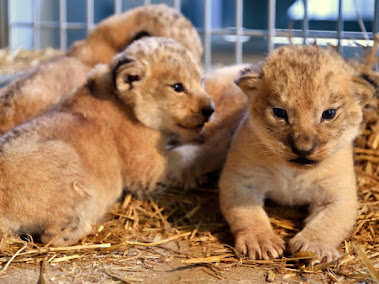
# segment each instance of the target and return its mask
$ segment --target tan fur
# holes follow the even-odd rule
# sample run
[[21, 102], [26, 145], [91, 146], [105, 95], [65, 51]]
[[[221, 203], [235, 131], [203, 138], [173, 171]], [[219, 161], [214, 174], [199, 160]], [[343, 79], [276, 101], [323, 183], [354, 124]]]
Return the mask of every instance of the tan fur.
[[[149, 194], [173, 185], [184, 186], [209, 170], [220, 167], [219, 154], [224, 153], [229, 141], [216, 141], [209, 139], [202, 144], [190, 144], [172, 147], [176, 143], [200, 140], [200, 129], [207, 120], [214, 103], [201, 86], [201, 68], [189, 51], [173, 40], [165, 38], [147, 38], [135, 42], [122, 53], [116, 56], [110, 65], [99, 65], [91, 72], [88, 84], [81, 88], [56, 111], [51, 112], [17, 127], [0, 138], [0, 220], [3, 236], [9, 232], [14, 233], [40, 234], [42, 242], [47, 242], [59, 234], [52, 244], [59, 245], [72, 244], [91, 231], [91, 225], [102, 217], [111, 204], [115, 202], [124, 188], [140, 196]], [[196, 162], [206, 153], [209, 160], [205, 166]], [[181, 82], [185, 88], [184, 92], [176, 92], [173, 86]], [[194, 164], [198, 164], [196, 173], [191, 173]]]
[[177, 40], [191, 51], [197, 61], [201, 62], [202, 50], [201, 41], [196, 30], [188, 20], [178, 11], [165, 5], [157, 5], [143, 6], [132, 9], [120, 15], [114, 15], [100, 22], [89, 34], [85, 39], [74, 43], [65, 56], [60, 57], [39, 66], [29, 74], [13, 82], [0, 90], [0, 135], [23, 122], [38, 116], [54, 107], [76, 89], [84, 84], [87, 72], [90, 68], [99, 63], [109, 63], [112, 57], [128, 45], [144, 31], [153, 36], [167, 36]]
[[93, 66], [98, 63], [108, 63], [115, 54], [122, 50], [127, 46], [142, 32], [148, 33], [152, 36], [156, 36], [169, 37], [174, 39], [190, 50], [200, 64], [203, 50], [200, 38], [196, 30], [191, 23], [179, 11], [164, 4], [139, 7], [129, 10], [120, 15], [114, 15], [109, 17], [98, 24], [88, 35], [84, 40], [78, 41], [73, 44], [68, 51], [66, 55], [76, 57], [89, 66]]
[[[205, 124], [200, 133], [205, 142], [201, 148], [195, 147], [189, 144], [180, 146], [175, 151], [180, 153], [179, 157], [188, 157], [189, 162], [193, 160], [193, 155], [197, 157], [196, 162], [191, 164], [184, 170], [176, 172], [186, 181], [185, 187], [189, 187], [194, 185], [193, 175], [194, 176], [203, 178], [195, 181], [203, 182], [204, 172], [220, 171], [225, 161], [232, 137], [247, 109], [247, 97], [234, 82], [244, 65], [238, 65], [234, 66], [217, 69], [206, 75], [203, 80], [203, 84], [207, 92], [211, 97], [214, 103], [215, 111], [210, 118], [210, 120]], [[176, 167], [175, 162], [168, 166]]]
[[247, 109], [247, 97], [234, 82], [237, 78], [241, 70], [245, 68], [248, 65], [236, 65], [234, 66], [230, 66], [217, 69], [205, 76], [204, 81], [205, 90], [210, 94], [215, 105], [216, 112], [212, 116], [210, 122], [206, 124], [201, 133], [205, 136], [212, 136], [221, 129], [225, 128], [231, 130], [231, 135], [236, 130], [241, 120]]
[[23, 122], [35, 117], [46, 111], [71, 95], [74, 90], [86, 82], [86, 75], [89, 69], [88, 67], [81, 63], [78, 59], [66, 57], [60, 57], [44, 63], [39, 66], [29, 74], [19, 79], [15, 80], [6, 86], [0, 89], [0, 133], [4, 133]]
[[[305, 222], [305, 228], [292, 239], [289, 244], [292, 251], [311, 251], [317, 254], [323, 259], [329, 261], [339, 256], [336, 247], [349, 233], [354, 225], [357, 207], [356, 186], [352, 155], [352, 142], [358, 133], [362, 117], [362, 107], [375, 90], [336, 53], [314, 46], [286, 46], [276, 50], [269, 56], [260, 72], [248, 68], [243, 72], [237, 83], [249, 98], [249, 114], [243, 121], [234, 138], [220, 182], [220, 192], [221, 208], [235, 238], [236, 249], [252, 258], [266, 259], [279, 257], [284, 251], [284, 241], [274, 233], [266, 213], [263, 208], [265, 198], [269, 198], [280, 204], [293, 205], [309, 204], [310, 213]], [[329, 109], [337, 109], [336, 116], [330, 120], [322, 119], [322, 113]], [[273, 108], [281, 108], [287, 111], [288, 119], [283, 119], [274, 115]], [[304, 164], [304, 159], [313, 160], [316, 164]], [[297, 163], [290, 161], [298, 158], [304, 158]]]

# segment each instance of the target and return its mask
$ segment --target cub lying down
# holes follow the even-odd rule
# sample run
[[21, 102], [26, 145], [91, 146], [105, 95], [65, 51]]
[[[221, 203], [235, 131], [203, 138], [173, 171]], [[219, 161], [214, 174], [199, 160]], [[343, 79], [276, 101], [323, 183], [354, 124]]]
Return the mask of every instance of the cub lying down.
[[75, 42], [64, 56], [59, 57], [40, 65], [27, 75], [14, 81], [5, 87], [0, 89], [0, 135], [16, 126], [30, 119], [38, 116], [60, 103], [86, 82], [86, 76], [90, 68], [99, 63], [108, 64], [114, 55], [124, 49], [132, 42], [140, 37], [148, 35], [170, 37], [181, 43], [191, 51], [196, 60], [200, 63], [203, 50], [199, 36], [193, 25], [178, 11], [166, 5], [151, 5], [138, 7], [127, 11], [120, 15], [114, 15], [103, 20], [91, 31], [85, 39]]
[[188, 19], [177, 10], [164, 4], [157, 5], [150, 5], [137, 7], [129, 10], [119, 15], [113, 15], [101, 21], [88, 35], [85, 39], [75, 42], [67, 52], [67, 55], [80, 59], [84, 63], [89, 66], [93, 66], [99, 63], [109, 63], [113, 56], [135, 40], [144, 36], [156, 36], [169, 37], [175, 39], [189, 50], [200, 64], [203, 51], [201, 41], [196, 29]]
[[[146, 195], [172, 185], [186, 186], [205, 173], [219, 169], [225, 157], [230, 130], [219, 131], [203, 143], [173, 147], [177, 144], [201, 139], [200, 130], [213, 112], [213, 102], [200, 83], [202, 73], [197, 61], [188, 50], [173, 40], [166, 38], [146, 38], [134, 42], [123, 52], [114, 57], [110, 65], [98, 65], [92, 72], [88, 84], [80, 89], [56, 111], [48, 113], [17, 127], [0, 138], [0, 223], [1, 233], [38, 234], [45, 243], [60, 235], [53, 242], [54, 246], [72, 244], [91, 231], [91, 225], [102, 217], [109, 206], [115, 202], [124, 188], [138, 195]], [[203, 159], [206, 154], [208, 163], [197, 163], [197, 159]], [[191, 172], [195, 164], [196, 172]]]
[[87, 74], [90, 68], [74, 57], [60, 56], [40, 65], [24, 76], [14, 80], [12, 82], [0, 89], [0, 135], [20, 124], [32, 118], [36, 117], [54, 107], [66, 99], [80, 86], [85, 84]]
[[329, 261], [338, 257], [339, 253], [336, 248], [352, 229], [357, 211], [356, 182], [353, 166], [352, 151], [352, 141], [357, 136], [362, 118], [362, 107], [374, 91], [367, 81], [359, 78], [359, 74], [338, 55], [333, 52], [314, 46], [287, 46], [275, 50], [268, 58], [259, 72], [247, 67], [236, 82], [249, 97], [249, 114], [243, 121], [234, 138], [220, 181], [220, 194], [221, 208], [234, 236], [236, 249], [240, 252], [254, 259], [267, 259], [280, 257], [284, 249], [284, 241], [274, 233], [263, 207], [265, 198], [269, 198], [280, 204], [291, 205], [309, 204], [310, 214], [306, 220], [304, 229], [291, 240], [289, 244], [292, 251], [311, 251], [317, 254], [324, 260]]

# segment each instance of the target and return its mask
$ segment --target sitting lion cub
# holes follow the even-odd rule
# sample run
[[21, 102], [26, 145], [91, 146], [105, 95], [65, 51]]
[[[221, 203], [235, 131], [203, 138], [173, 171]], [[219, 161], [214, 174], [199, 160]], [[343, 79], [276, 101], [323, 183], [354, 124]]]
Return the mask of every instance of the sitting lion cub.
[[[200, 131], [213, 112], [213, 102], [201, 85], [201, 68], [196, 59], [185, 47], [171, 39], [150, 37], [135, 41], [123, 52], [114, 57], [110, 65], [99, 65], [92, 71], [88, 84], [80, 89], [56, 111], [52, 111], [13, 129], [0, 138], [0, 230], [2, 234], [12, 233], [40, 235], [42, 242], [51, 242], [55, 245], [65, 245], [74, 243], [91, 231], [91, 225], [102, 217], [108, 208], [117, 200], [124, 188], [138, 195], [145, 195], [172, 185], [183, 185], [205, 173], [220, 168], [229, 140], [210, 137], [204, 144], [179, 145], [185, 142], [200, 140]], [[198, 164], [196, 159], [203, 159], [206, 153], [208, 160], [206, 164]], [[197, 165], [195, 174], [191, 174], [192, 165]], [[218, 135], [223, 135], [221, 130]]]
[[359, 78], [359, 74], [336, 53], [314, 46], [287, 46], [275, 50], [268, 58], [260, 71], [255, 71], [252, 67], [242, 71], [237, 83], [249, 98], [249, 114], [243, 121], [234, 138], [220, 182], [221, 193], [220, 198], [222, 210], [234, 236], [236, 249], [253, 259], [267, 259], [280, 257], [284, 249], [284, 241], [274, 233], [263, 207], [265, 198], [269, 198], [280, 204], [287, 205], [309, 204], [310, 214], [306, 220], [304, 229], [290, 241], [291, 252], [308, 251], [316, 253], [326, 262], [338, 257], [339, 253], [336, 248], [349, 233], [354, 225], [357, 208], [356, 181], [353, 167], [352, 148], [352, 141], [357, 136], [362, 118], [362, 107], [374, 91], [367, 81]]

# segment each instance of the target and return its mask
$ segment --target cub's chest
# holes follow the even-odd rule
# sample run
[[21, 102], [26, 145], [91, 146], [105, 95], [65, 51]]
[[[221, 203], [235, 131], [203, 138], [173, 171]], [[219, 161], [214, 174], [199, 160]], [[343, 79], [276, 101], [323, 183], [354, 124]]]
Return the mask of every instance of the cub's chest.
[[286, 164], [278, 167], [272, 172], [270, 173], [265, 182], [266, 196], [276, 202], [283, 205], [298, 205], [311, 203], [320, 189], [317, 180], [313, 176], [312, 170], [302, 170], [290, 168]]

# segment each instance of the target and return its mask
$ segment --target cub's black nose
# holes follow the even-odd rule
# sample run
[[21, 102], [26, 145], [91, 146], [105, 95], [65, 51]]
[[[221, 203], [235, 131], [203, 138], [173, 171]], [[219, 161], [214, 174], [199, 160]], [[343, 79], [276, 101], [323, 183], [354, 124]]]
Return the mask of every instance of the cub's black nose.
[[298, 155], [302, 157], [305, 157], [309, 155], [314, 151], [315, 147], [314, 145], [309, 146], [311, 147], [300, 149], [302, 148], [298, 148], [294, 143], [291, 143], [291, 149], [293, 153]]
[[201, 112], [206, 119], [208, 120], [211, 115], [212, 115], [214, 111], [214, 107], [212, 106], [207, 106], [209, 107], [205, 107], [201, 109]]

